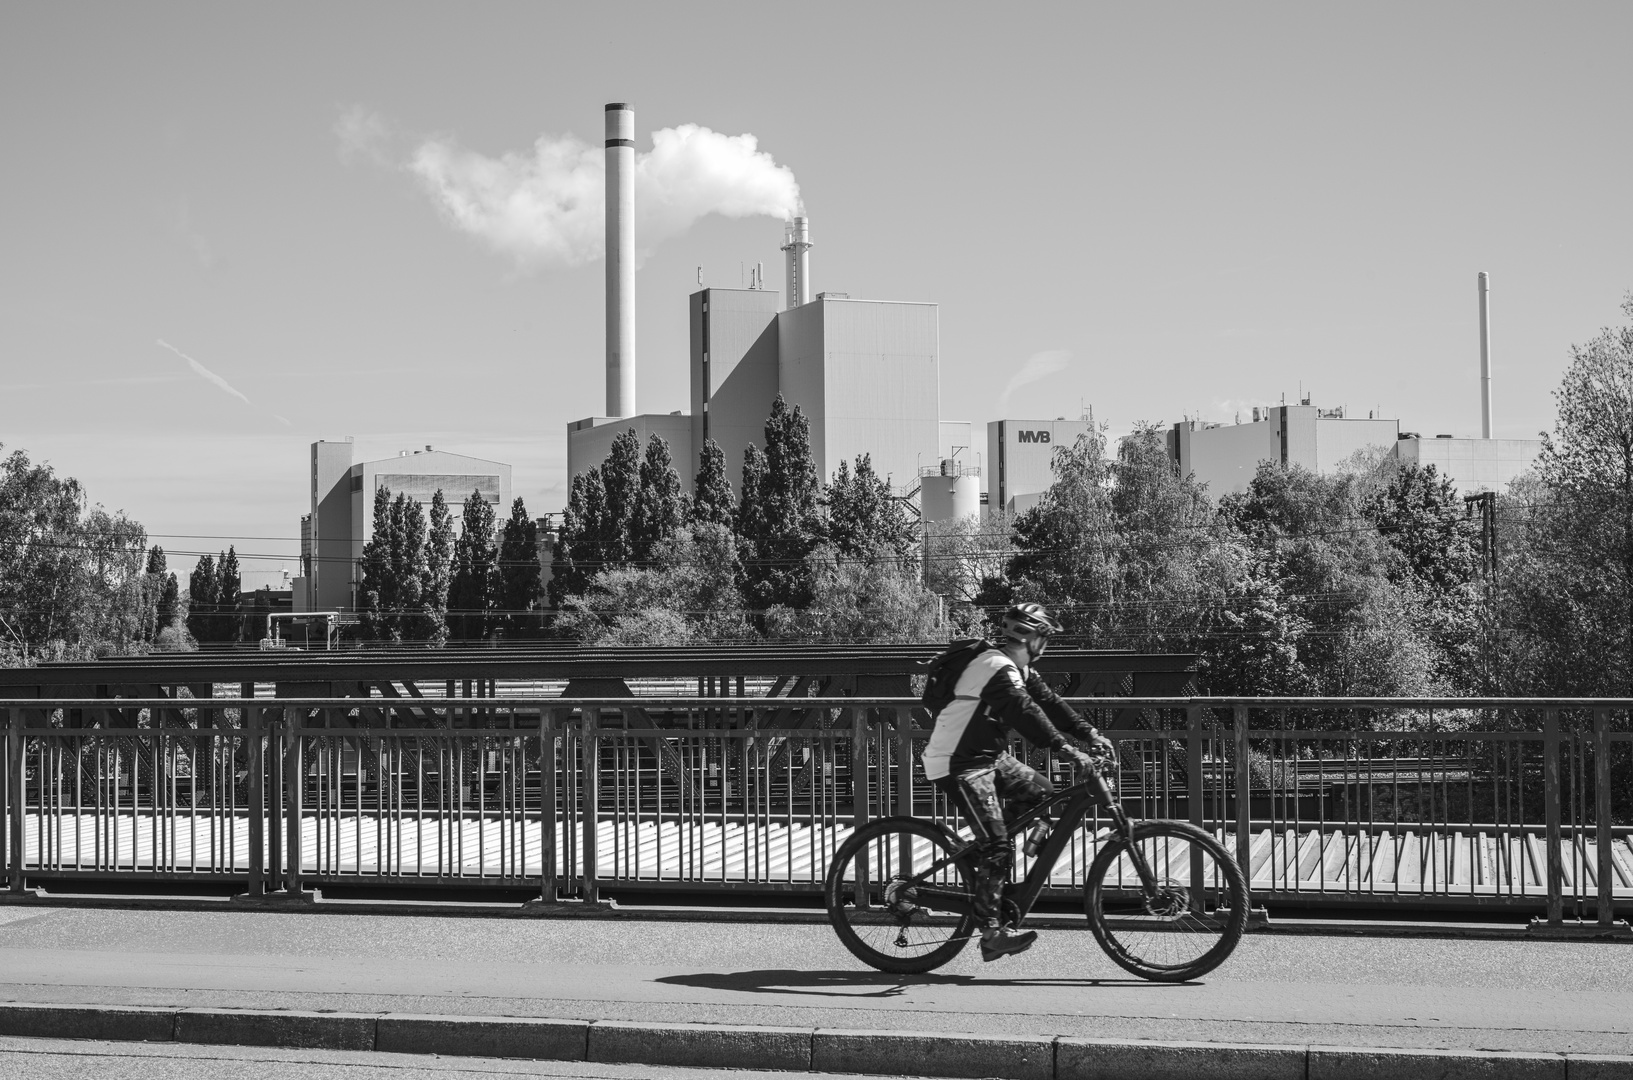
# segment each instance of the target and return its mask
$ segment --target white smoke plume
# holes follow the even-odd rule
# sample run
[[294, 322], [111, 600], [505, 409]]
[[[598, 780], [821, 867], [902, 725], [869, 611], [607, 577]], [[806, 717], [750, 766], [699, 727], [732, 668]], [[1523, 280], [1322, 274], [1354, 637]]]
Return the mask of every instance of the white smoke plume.
[[1015, 372], [1006, 384], [999, 398], [1000, 413], [1008, 403], [1013, 393], [1022, 387], [1041, 380], [1066, 368], [1073, 354], [1066, 350], [1045, 350], [1033, 354]]
[[[451, 224], [525, 265], [577, 265], [602, 258], [604, 251], [604, 150], [573, 136], [540, 136], [530, 153], [509, 153], [494, 159], [441, 138], [422, 142], [408, 164]], [[791, 170], [760, 149], [753, 134], [728, 136], [693, 123], [653, 132], [653, 150], [636, 154], [635, 191], [638, 258], [712, 212], [733, 218], [762, 215], [788, 219], [800, 211], [799, 188]]]

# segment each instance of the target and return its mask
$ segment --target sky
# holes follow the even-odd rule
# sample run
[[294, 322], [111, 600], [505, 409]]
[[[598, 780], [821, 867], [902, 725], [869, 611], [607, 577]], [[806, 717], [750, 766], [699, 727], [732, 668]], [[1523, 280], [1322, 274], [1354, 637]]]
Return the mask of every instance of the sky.
[[512, 463], [515, 489], [536, 516], [563, 504], [566, 423], [605, 411], [598, 157], [604, 102], [631, 102], [644, 172], [637, 299], [638, 408], [647, 413], [687, 408], [687, 297], [698, 285], [739, 286], [757, 261], [780, 289], [783, 213], [796, 200], [811, 217], [813, 289], [940, 304], [942, 418], [976, 422], [1093, 414], [1116, 431], [1189, 417], [1223, 421], [1298, 395], [1425, 433], [1480, 434], [1476, 273], [1491, 273], [1495, 433], [1530, 438], [1553, 424], [1553, 393], [1573, 345], [1624, 319], [1618, 307], [1633, 285], [1633, 145], [1623, 44], [1633, 36], [1633, 4], [1605, 3], [1143, 4], [423, 4], [181, 4], [8, 4], [0, 9], [0, 132], [7, 164], [0, 207], [0, 443], [81, 480], [92, 500], [138, 519], [184, 572], [196, 554], [235, 545], [250, 572], [295, 568], [311, 441], [353, 437], [358, 461], [426, 445]]

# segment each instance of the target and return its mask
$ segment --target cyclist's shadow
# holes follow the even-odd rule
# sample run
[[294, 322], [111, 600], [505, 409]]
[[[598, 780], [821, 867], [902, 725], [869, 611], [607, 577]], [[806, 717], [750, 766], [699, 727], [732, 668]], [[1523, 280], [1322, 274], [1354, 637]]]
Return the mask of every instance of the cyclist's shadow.
[[845, 997], [897, 997], [913, 986], [983, 987], [992, 986], [1028, 986], [1070, 988], [1119, 987], [1173, 988], [1202, 985], [1198, 982], [1173, 984], [1155, 983], [1138, 979], [1074, 978], [991, 978], [954, 974], [896, 975], [875, 971], [778, 969], [761, 969], [735, 972], [704, 972], [665, 976], [655, 979], [658, 983], [703, 989], [728, 990], [751, 993]]

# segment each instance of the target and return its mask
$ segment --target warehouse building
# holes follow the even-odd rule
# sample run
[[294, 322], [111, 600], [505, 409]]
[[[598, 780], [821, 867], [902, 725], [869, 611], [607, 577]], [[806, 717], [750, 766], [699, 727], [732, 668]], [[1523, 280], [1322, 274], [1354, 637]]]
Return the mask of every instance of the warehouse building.
[[504, 518], [512, 501], [511, 465], [434, 449], [430, 446], [375, 461], [353, 462], [354, 444], [350, 441], [319, 441], [310, 445], [310, 474], [311, 512], [301, 518], [301, 575], [292, 581], [294, 611], [357, 611], [358, 564], [366, 542], [372, 538], [374, 496], [382, 486], [397, 494], [402, 492], [428, 508], [436, 491], [441, 490], [457, 525], [473, 493], [495, 506], [495, 517]]
[[1392, 453], [1399, 436], [1399, 420], [1349, 418], [1342, 407], [1328, 410], [1316, 407], [1307, 396], [1300, 404], [1253, 408], [1251, 422], [1223, 424], [1189, 420], [1174, 424], [1167, 438], [1168, 454], [1182, 473], [1194, 475], [1214, 498], [1246, 490], [1261, 462], [1268, 461], [1287, 467], [1296, 465], [1317, 473], [1332, 473], [1361, 451], [1372, 451], [1381, 457]]

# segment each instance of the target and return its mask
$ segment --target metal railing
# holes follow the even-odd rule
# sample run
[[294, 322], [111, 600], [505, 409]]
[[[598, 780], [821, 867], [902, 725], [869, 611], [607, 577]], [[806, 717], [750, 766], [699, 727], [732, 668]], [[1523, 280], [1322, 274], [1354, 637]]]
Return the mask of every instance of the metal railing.
[[[344, 883], [510, 889], [595, 900], [603, 890], [818, 891], [830, 856], [853, 828], [878, 815], [913, 814], [962, 825], [916, 764], [929, 730], [910, 699], [724, 697], [572, 700], [557, 698], [338, 699], [198, 698], [0, 701], [6, 724], [0, 857], [12, 891], [79, 878], [220, 881], [258, 897]], [[1135, 817], [1182, 817], [1211, 830], [1237, 853], [1258, 902], [1510, 907], [1608, 923], [1633, 905], [1633, 741], [1628, 700], [1095, 699], [1076, 703], [1120, 745], [1120, 796]], [[1104, 821], [1091, 816], [1056, 867], [1048, 894], [1071, 896], [1105, 836]], [[1014, 750], [1063, 783], [1068, 776], [1049, 752], [1017, 743]]]

